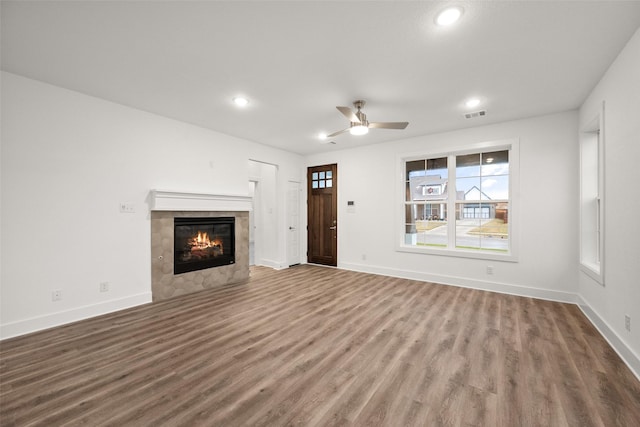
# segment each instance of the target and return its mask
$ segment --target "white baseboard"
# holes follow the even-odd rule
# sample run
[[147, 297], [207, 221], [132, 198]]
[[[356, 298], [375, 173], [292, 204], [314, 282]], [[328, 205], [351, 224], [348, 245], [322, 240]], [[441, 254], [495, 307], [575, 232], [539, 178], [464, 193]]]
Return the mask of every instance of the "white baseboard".
[[573, 293], [508, 284], [467, 278], [454, 276], [433, 274], [421, 272], [404, 270], [353, 263], [340, 263], [338, 267], [349, 270], [389, 276], [462, 287], [513, 295], [530, 297], [540, 299], [568, 303], [578, 303], [577, 295]]
[[579, 300], [577, 304], [585, 315], [626, 364], [636, 377], [640, 380], [640, 357], [632, 350], [597, 312], [580, 296], [578, 296]]
[[281, 270], [289, 267], [290, 266], [282, 264], [281, 262], [267, 259], [262, 259], [256, 264], [259, 265], [264, 266], [272, 268], [276, 270]]
[[139, 294], [120, 299], [107, 301], [102, 303], [84, 306], [68, 310], [45, 315], [0, 325], [0, 339], [5, 339], [34, 332], [101, 315], [152, 302], [152, 294], [149, 292]]

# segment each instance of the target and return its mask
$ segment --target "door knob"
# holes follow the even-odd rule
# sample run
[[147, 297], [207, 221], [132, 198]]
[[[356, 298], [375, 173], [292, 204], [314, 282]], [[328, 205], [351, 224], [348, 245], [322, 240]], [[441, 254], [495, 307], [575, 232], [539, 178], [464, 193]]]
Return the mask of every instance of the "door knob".
[[289, 229], [290, 230], [295, 230], [295, 227], [290, 226]]
[[337, 226], [331, 226], [333, 227], [329, 227], [329, 229], [334, 230], [338, 229], [337, 228]]

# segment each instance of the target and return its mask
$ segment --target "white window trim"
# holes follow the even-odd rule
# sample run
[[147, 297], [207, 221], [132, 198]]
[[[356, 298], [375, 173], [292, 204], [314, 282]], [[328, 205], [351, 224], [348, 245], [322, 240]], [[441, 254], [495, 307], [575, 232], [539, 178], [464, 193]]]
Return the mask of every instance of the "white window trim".
[[[579, 209], [580, 239], [579, 243], [580, 247], [580, 270], [601, 285], [605, 287], [605, 255], [604, 251], [605, 247], [605, 187], [604, 183], [605, 151], [605, 129], [604, 124], [605, 104], [604, 101], [600, 104], [598, 111], [588, 123], [581, 128], [580, 141], [580, 204]], [[584, 214], [582, 205], [584, 190], [584, 172], [583, 168], [585, 144], [586, 138], [592, 138], [595, 133], [598, 140], [597, 149], [598, 174], [597, 179], [598, 194], [597, 197], [598, 204], [597, 219], [597, 225], [599, 234], [599, 238], [597, 242], [598, 260], [596, 261], [586, 259], [585, 251], [586, 253], [584, 234], [585, 233], [583, 221]]]
[[[520, 221], [519, 210], [519, 190], [520, 186], [519, 175], [519, 138], [491, 141], [456, 147], [446, 151], [426, 150], [419, 152], [399, 154], [396, 159], [397, 181], [397, 200], [396, 219], [397, 229], [395, 243], [395, 251], [400, 252], [415, 253], [433, 255], [513, 262], [518, 262], [519, 234], [519, 225]], [[501, 150], [509, 150], [509, 183], [509, 197], [510, 201], [509, 218], [509, 229], [510, 251], [505, 254], [485, 252], [474, 250], [455, 249], [455, 221], [449, 221], [447, 233], [449, 241], [448, 248], [440, 248], [418, 247], [405, 244], [405, 211], [406, 195], [405, 188], [406, 184], [405, 165], [407, 161], [462, 155], [485, 151], [498, 151]], [[455, 200], [451, 198], [447, 202], [447, 212], [455, 212]], [[453, 174], [449, 174], [449, 185], [456, 182], [455, 177], [455, 167], [448, 166]]]

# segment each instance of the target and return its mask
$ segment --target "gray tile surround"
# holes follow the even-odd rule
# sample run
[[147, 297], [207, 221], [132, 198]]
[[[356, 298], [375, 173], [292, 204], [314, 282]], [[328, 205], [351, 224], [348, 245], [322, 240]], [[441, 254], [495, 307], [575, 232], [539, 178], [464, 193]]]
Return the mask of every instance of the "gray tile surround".
[[[176, 296], [199, 291], [227, 284], [243, 281], [249, 278], [249, 212], [241, 212], [159, 211], [151, 211], [151, 239], [152, 295], [153, 301], [158, 301]], [[174, 227], [174, 217], [232, 217], [236, 217], [235, 230], [235, 264], [228, 265], [174, 275], [173, 271], [174, 243], [173, 237]]]

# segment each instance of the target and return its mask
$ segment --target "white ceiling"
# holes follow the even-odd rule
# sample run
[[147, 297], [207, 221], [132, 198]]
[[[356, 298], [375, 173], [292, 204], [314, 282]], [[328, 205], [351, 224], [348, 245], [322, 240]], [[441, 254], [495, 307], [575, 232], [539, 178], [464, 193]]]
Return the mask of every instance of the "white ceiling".
[[[2, 1], [2, 69], [11, 72], [228, 134], [303, 154], [360, 146], [449, 130], [578, 108], [640, 24], [640, 1], [487, 1], [423, 2], [403, 1], [256, 1], [119, 1]], [[406, 130], [373, 129], [368, 135], [359, 137], [344, 134], [334, 138], [336, 145], [321, 143], [316, 136], [321, 131], [329, 133], [348, 127], [348, 122], [334, 107], [351, 104], [356, 98], [368, 101], [364, 110], [370, 121], [410, 121]], [[451, 28], [436, 27], [434, 17], [447, 3], [464, 6], [464, 17]], [[463, 119], [465, 98], [479, 96], [488, 115], [473, 119]], [[243, 93], [251, 99], [250, 107], [242, 110], [233, 106], [230, 98]]]

